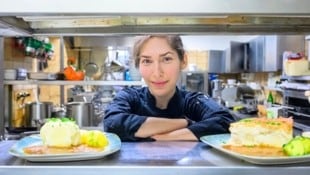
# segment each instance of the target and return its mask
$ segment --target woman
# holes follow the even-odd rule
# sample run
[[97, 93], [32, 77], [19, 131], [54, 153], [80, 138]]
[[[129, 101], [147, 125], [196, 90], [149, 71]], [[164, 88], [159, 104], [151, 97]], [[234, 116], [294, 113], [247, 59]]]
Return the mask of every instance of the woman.
[[105, 131], [115, 133], [124, 141], [170, 140], [180, 140], [197, 141], [201, 136], [228, 132], [229, 125], [234, 119], [227, 110], [208, 97], [201, 93], [197, 92], [190, 92], [180, 89], [176, 86], [181, 70], [187, 67], [187, 59], [180, 36], [168, 35], [152, 35], [143, 37], [135, 43], [133, 56], [135, 60], [135, 65], [138, 69], [147, 86], [140, 88], [125, 88], [116, 95], [105, 111], [104, 126]]

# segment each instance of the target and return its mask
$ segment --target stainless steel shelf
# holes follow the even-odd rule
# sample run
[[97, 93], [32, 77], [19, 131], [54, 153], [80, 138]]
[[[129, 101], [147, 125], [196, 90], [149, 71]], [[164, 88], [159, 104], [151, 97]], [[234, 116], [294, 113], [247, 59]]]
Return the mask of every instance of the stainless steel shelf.
[[284, 98], [285, 97], [291, 97], [295, 98], [304, 99], [304, 100], [308, 99], [304, 94], [304, 90], [291, 90], [287, 89], [283, 91]]
[[283, 75], [281, 78], [283, 79], [299, 81], [310, 81], [310, 75], [308, 76], [291, 76]]
[[284, 92], [282, 91], [284, 90], [278, 87], [276, 87], [264, 86], [264, 89], [272, 91], [282, 92], [280, 93]]
[[17, 80], [5, 80], [4, 83], [4, 85], [103, 85], [114, 86], [112, 85], [127, 86], [142, 86], [146, 84], [142, 81], [96, 81], [92, 80], [86, 81], [69, 81], [55, 80], [57, 81], [49, 80], [43, 80], [45, 81], [39, 80], [27, 80], [23, 81]]

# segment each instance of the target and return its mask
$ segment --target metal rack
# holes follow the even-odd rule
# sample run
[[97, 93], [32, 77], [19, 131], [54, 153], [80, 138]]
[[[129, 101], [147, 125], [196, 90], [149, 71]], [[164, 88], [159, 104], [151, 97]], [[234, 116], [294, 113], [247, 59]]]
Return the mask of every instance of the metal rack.
[[[3, 74], [4, 66], [3, 68], [4, 62], [4, 48], [4, 39], [0, 37], [0, 71], [1, 69], [0, 76], [0, 80], [3, 80], [0, 86], [0, 95], [1, 99], [0, 106], [0, 110], [5, 112], [0, 113], [0, 141], [5, 139], [5, 127], [6, 121], [8, 121], [11, 114], [12, 108], [11, 104], [12, 94], [12, 87], [15, 85], [35, 85], [39, 86], [44, 85], [51, 85], [60, 86], [60, 93], [62, 97], [64, 93], [64, 86], [73, 85], [87, 86], [91, 85], [98, 86], [143, 86], [146, 84], [142, 81], [108, 81], [92, 80], [80, 81], [50, 80], [4, 80], [4, 72]], [[63, 37], [61, 37], [60, 48], [60, 57], [62, 61], [64, 57], [64, 46]], [[63, 104], [65, 100], [61, 98], [59, 103]], [[60, 60], [60, 66], [62, 70], [64, 66]]]
[[142, 81], [97, 81], [93, 80], [85, 81], [61, 81], [63, 80], [55, 81], [33, 80], [17, 81], [5, 80], [3, 81], [4, 85], [83, 85], [96, 85], [101, 86], [99, 85], [106, 86], [111, 86], [115, 85], [122, 86], [142, 86], [146, 84]]

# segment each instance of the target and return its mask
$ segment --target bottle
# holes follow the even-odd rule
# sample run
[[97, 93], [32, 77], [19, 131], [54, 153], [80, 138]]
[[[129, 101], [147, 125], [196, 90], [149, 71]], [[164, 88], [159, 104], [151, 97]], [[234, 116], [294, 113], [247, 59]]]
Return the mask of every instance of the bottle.
[[270, 91], [267, 98], [267, 105], [268, 107], [272, 107], [273, 102], [274, 104], [274, 99], [272, 95], [271, 91]]

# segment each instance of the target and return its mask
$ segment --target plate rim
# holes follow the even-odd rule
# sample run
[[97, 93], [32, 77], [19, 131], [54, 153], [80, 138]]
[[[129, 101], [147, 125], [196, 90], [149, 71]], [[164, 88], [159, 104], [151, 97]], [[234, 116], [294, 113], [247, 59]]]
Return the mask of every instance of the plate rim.
[[221, 134], [207, 135], [200, 137], [200, 140], [204, 143], [221, 152], [229, 155], [238, 159], [246, 161], [254, 164], [267, 165], [274, 165], [300, 163], [306, 162], [310, 162], [310, 155], [296, 156], [288, 157], [290, 156], [272, 157], [265, 157], [253, 156], [242, 154], [228, 150], [224, 148], [220, 145], [209, 140], [212, 139], [217, 139], [226, 137], [228, 139], [230, 136], [229, 132], [224, 134]]
[[[35, 162], [51, 162], [67, 161], [84, 160], [88, 160], [101, 158], [114, 153], [120, 150], [122, 145], [120, 139], [116, 134], [108, 132], [104, 132], [107, 136], [110, 143], [112, 140], [112, 145], [111, 143], [103, 150], [99, 152], [91, 153], [73, 153], [57, 154], [39, 155], [35, 155], [19, 154], [15, 147], [20, 143], [22, 139], [28, 139], [32, 137], [33, 138], [37, 139], [37, 142], [40, 142], [41, 139], [38, 134], [28, 136], [23, 138], [12, 145], [8, 151], [10, 155], [20, 158]], [[35, 143], [30, 143], [32, 144], [36, 143], [34, 142]], [[22, 149], [23, 147], [19, 148]]]

